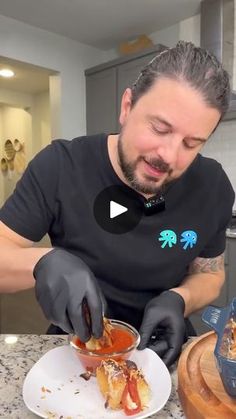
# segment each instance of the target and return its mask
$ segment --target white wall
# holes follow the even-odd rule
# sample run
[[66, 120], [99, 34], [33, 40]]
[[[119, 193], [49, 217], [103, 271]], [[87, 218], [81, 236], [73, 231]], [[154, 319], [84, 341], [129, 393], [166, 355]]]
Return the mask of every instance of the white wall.
[[184, 20], [180, 22], [179, 27], [179, 40], [183, 40], [191, 42], [193, 42], [196, 46], [200, 46], [200, 14], [194, 16]]
[[[14, 108], [18, 108], [31, 110], [31, 109], [33, 105], [33, 95], [28, 94], [20, 92], [4, 89], [0, 89], [0, 101], [2, 105], [6, 108], [7, 106]], [[25, 150], [28, 161], [32, 156], [32, 145], [31, 141], [32, 139], [30, 136], [30, 141], [29, 141]], [[2, 138], [6, 134], [4, 133], [5, 134], [0, 137]], [[2, 124], [4, 122], [3, 118], [2, 120]], [[14, 124], [14, 121], [11, 122]], [[1, 140], [0, 143], [2, 142]]]
[[[25, 156], [27, 164], [37, 152], [51, 142], [50, 117], [49, 92], [46, 92], [34, 95], [29, 95], [7, 90], [1, 91], [0, 89], [0, 97], [4, 99], [6, 103], [0, 106], [0, 160], [4, 155], [4, 144], [7, 139], [14, 141], [15, 137], [24, 143]], [[8, 174], [3, 174], [0, 170], [0, 205], [2, 205], [5, 200], [13, 190], [15, 186], [15, 184], [21, 176], [15, 172], [8, 172]]]
[[0, 88], [0, 102], [5, 105], [7, 104], [12, 106], [26, 108], [31, 107], [32, 103], [32, 96], [29, 94], [18, 92], [12, 90], [4, 89]]
[[196, 15], [164, 29], [150, 34], [149, 36], [155, 45], [159, 43], [171, 47], [175, 46], [178, 40], [183, 40], [192, 42], [199, 47], [200, 43], [200, 15]]
[[[1, 106], [0, 109], [1, 126], [2, 126], [0, 139], [1, 145], [1, 151], [0, 158], [4, 157], [4, 144], [7, 139], [9, 139], [12, 141], [17, 138], [20, 142], [24, 142], [25, 149], [27, 150], [32, 137], [31, 125], [31, 116], [28, 112], [23, 109], [11, 107], [7, 105], [5, 106]], [[22, 176], [14, 170], [8, 170], [7, 175], [0, 172], [0, 176], [2, 180], [3, 187], [1, 196], [0, 197], [0, 205], [2, 205], [7, 198], [13, 191], [16, 183], [19, 179]]]
[[179, 38], [179, 23], [176, 24], [161, 30], [152, 33], [148, 35], [155, 45], [156, 44], [162, 44], [169, 47], [175, 45]]
[[[26, 109], [32, 118], [32, 134], [28, 143], [26, 149], [27, 160], [30, 160], [41, 148], [50, 143], [52, 138], [51, 135], [50, 121], [51, 121], [50, 115], [51, 113], [49, 95], [48, 91], [37, 94], [32, 95], [5, 89], [0, 89], [0, 101], [2, 105], [11, 107], [16, 108]], [[14, 120], [13, 123], [14, 126]]]
[[61, 80], [61, 129], [60, 136], [69, 139], [75, 136], [85, 134], [86, 130], [85, 103], [85, 85], [84, 70], [92, 66], [100, 63], [107, 59], [110, 55], [99, 50], [58, 35], [31, 26], [13, 19], [0, 15], [0, 56], [7, 57], [29, 63], [60, 72]]
[[49, 92], [44, 92], [40, 94], [33, 95], [33, 103], [30, 112], [32, 116], [32, 156], [34, 155], [43, 148], [51, 142], [50, 114]]

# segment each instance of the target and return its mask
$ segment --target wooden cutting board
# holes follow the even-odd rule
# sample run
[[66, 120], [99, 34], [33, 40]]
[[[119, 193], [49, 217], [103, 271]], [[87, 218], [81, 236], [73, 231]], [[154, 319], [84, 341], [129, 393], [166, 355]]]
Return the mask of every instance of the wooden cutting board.
[[180, 357], [178, 365], [178, 391], [182, 406], [187, 419], [236, 419], [236, 399], [229, 397], [225, 391], [215, 363], [214, 350], [216, 342], [216, 334], [213, 332], [209, 332], [194, 340], [183, 352]]

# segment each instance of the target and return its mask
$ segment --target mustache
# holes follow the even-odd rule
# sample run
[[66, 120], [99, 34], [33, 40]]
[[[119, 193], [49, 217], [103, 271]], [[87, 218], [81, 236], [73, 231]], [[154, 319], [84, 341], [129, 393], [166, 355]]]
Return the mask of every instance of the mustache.
[[163, 159], [159, 158], [149, 158], [149, 159], [142, 157], [147, 163], [151, 165], [155, 168], [161, 171], [162, 172], [171, 174], [169, 173], [173, 172], [168, 163], [166, 163]]

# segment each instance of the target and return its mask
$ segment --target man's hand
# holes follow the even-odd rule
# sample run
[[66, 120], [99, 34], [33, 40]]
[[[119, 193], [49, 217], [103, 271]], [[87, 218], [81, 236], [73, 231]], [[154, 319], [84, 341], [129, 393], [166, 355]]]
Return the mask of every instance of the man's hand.
[[142, 349], [148, 347], [156, 352], [163, 360], [166, 365], [169, 366], [176, 360], [181, 351], [181, 347], [184, 342], [186, 334], [186, 329], [184, 317], [185, 303], [182, 297], [174, 291], [166, 291], [149, 301], [145, 308], [143, 320], [139, 332], [141, 337], [141, 341], [138, 349]]
[[103, 330], [103, 310], [102, 295], [95, 278], [93, 274], [85, 263], [78, 257], [62, 249], [53, 249], [39, 260], [34, 269], [36, 297], [47, 319], [64, 330], [69, 333], [75, 333], [85, 343], [92, 335], [97, 338], [101, 337]]

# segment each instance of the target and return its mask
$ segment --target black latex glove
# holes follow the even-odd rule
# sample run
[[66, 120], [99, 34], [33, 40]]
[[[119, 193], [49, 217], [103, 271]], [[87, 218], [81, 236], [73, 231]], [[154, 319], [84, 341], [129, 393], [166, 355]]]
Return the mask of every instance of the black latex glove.
[[62, 249], [53, 249], [39, 260], [34, 269], [33, 274], [36, 280], [35, 289], [37, 299], [47, 319], [68, 333], [73, 333], [80, 337], [81, 341], [86, 342], [92, 335], [97, 338], [101, 337], [103, 330], [103, 306], [101, 292], [93, 274], [85, 263], [78, 257]]
[[146, 305], [142, 322], [139, 333], [140, 333], [141, 339], [138, 349], [142, 349], [148, 347], [156, 352], [162, 359], [167, 366], [170, 366], [177, 358], [181, 351], [182, 345], [184, 342], [186, 335], [186, 329], [184, 317], [185, 303], [182, 297], [177, 293], [173, 291], [166, 291], [154, 298]]

